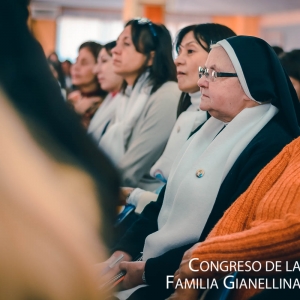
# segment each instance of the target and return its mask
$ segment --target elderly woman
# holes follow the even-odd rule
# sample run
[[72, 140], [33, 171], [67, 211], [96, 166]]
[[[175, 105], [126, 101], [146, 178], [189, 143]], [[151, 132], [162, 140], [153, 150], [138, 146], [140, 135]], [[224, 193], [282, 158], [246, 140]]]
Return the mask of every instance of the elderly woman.
[[[226, 266], [223, 262], [223, 268], [229, 267], [229, 262], [249, 261], [251, 265], [255, 261], [260, 261], [262, 268], [259, 272], [248, 272], [247, 275], [250, 279], [270, 277], [270, 275], [276, 275], [276, 272], [266, 272], [266, 261], [281, 261], [281, 272], [277, 273], [281, 277], [297, 276], [298, 268], [294, 274], [290, 273], [285, 274], [286, 261], [290, 263], [288, 270], [292, 270], [295, 263], [300, 257], [300, 207], [299, 203], [300, 195], [300, 181], [299, 177], [300, 167], [300, 138], [299, 137], [283, 149], [280, 154], [269, 163], [259, 174], [245, 193], [241, 195], [227, 211], [217, 224], [204, 242], [197, 244], [185, 253], [180, 268], [176, 274], [174, 282], [180, 279], [181, 283], [188, 279], [200, 277], [205, 281], [224, 276], [224, 272], [200, 272], [199, 265], [200, 261], [212, 262], [216, 265], [221, 262], [227, 261]], [[170, 299], [187, 299], [191, 300], [197, 299], [199, 291], [186, 289], [177, 291]], [[240, 288], [234, 291], [231, 299], [246, 299], [261, 291], [255, 290], [252, 285], [251, 289]], [[296, 288], [295, 292], [299, 297], [288, 299], [299, 299], [300, 290]], [[265, 295], [265, 299], [275, 299]], [[199, 271], [194, 273], [191, 269]]]
[[[193, 248], [186, 252], [179, 269], [176, 273], [175, 281], [180, 278], [182, 280], [199, 277], [204, 279], [225, 276], [220, 272], [192, 272], [188, 266], [190, 259], [194, 258], [191, 269], [197, 269], [194, 263], [201, 261], [216, 262], [227, 261], [261, 261], [262, 268], [260, 272], [249, 272], [247, 276], [262, 277], [273, 275], [272, 273], [266, 273], [265, 261], [288, 261], [292, 262], [299, 260], [300, 238], [299, 232], [300, 224], [300, 208], [299, 204], [300, 194], [300, 182], [299, 178], [300, 164], [300, 139], [299, 137], [282, 150], [280, 154], [275, 158], [260, 172], [246, 192], [239, 197], [225, 213], [204, 242], [196, 244]], [[261, 61], [266, 60], [266, 64], [276, 73], [271, 79], [279, 87], [277, 91], [277, 101], [273, 96], [271, 101], [279, 106], [283, 104], [290, 117], [289, 127], [294, 128], [295, 136], [300, 134], [297, 119], [299, 120], [299, 111], [293, 111], [293, 106], [297, 107], [297, 96], [288, 78], [278, 64], [268, 44], [259, 39], [251, 37], [240, 37], [236, 39], [230, 39], [218, 43], [228, 54], [233, 62], [237, 57], [243, 67], [247, 52], [239, 46], [238, 41], [248, 47], [248, 51], [253, 51]], [[190, 290], [178, 290], [170, 299], [197, 299], [198, 291]], [[248, 299], [259, 291], [252, 289], [238, 289], [234, 291], [233, 299]], [[281, 277], [286, 276], [281, 272]], [[281, 266], [284, 272], [285, 266]]]
[[[196, 24], [185, 27], [180, 30], [176, 38], [175, 47], [177, 54], [175, 62], [178, 80], [178, 86], [182, 93], [178, 104], [177, 115], [178, 117], [172, 131], [167, 144], [163, 153], [150, 170], [150, 175], [160, 180], [162, 185], [167, 182], [171, 167], [180, 149], [194, 130], [206, 121], [209, 116], [206, 111], [201, 111], [199, 108], [201, 94], [197, 85], [198, 73], [198, 64], [203, 65], [207, 59], [211, 44], [228, 37], [237, 35], [231, 29], [223, 25], [212, 23]], [[125, 192], [129, 190], [130, 194], [127, 198], [127, 202], [136, 206], [136, 212], [140, 213], [150, 201], [156, 201], [158, 194], [137, 188], [131, 190], [125, 188]]]
[[[108, 261], [112, 260], [117, 255], [124, 254], [124, 260], [130, 260], [143, 250], [143, 262], [122, 262], [117, 267], [126, 270], [127, 274], [124, 279], [124, 288], [138, 288], [128, 299], [165, 299], [172, 289], [166, 289], [166, 276], [171, 275], [178, 268], [184, 252], [199, 241], [203, 241], [212, 228], [222, 216], [224, 211], [246, 190], [259, 171], [290, 142], [299, 135], [299, 114], [294, 111], [299, 105], [294, 91], [281, 66], [275, 53], [271, 51], [263, 40], [251, 37], [238, 36], [229, 38], [218, 43], [219, 47], [214, 47], [209, 54], [205, 66], [200, 68], [200, 78], [198, 82], [202, 94], [200, 108], [209, 112], [212, 116], [186, 143], [179, 153], [172, 167], [167, 185], [161, 192], [157, 201], [149, 204], [142, 213], [140, 218], [129, 230], [116, 247], [116, 251]], [[150, 286], [138, 289], [144, 283]], [[249, 61], [250, 56], [256, 59]]]

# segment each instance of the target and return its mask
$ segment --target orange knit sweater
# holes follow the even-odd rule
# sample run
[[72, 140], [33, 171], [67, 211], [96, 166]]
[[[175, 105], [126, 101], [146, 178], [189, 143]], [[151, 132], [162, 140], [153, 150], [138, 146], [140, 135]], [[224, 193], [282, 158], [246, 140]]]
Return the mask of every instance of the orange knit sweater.
[[[298, 138], [283, 149], [280, 154], [271, 161], [257, 176], [245, 193], [238, 198], [225, 213], [213, 229], [205, 241], [198, 246], [193, 252], [192, 257], [197, 258], [201, 261], [211, 261], [215, 262], [228, 261], [261, 261], [263, 266], [265, 261], [282, 261], [285, 265], [285, 261], [300, 260], [300, 138]], [[247, 290], [234, 290], [234, 299], [247, 299], [261, 290]], [[263, 269], [261, 273], [254, 273], [258, 277], [266, 277]], [[199, 268], [199, 261], [194, 261], [194, 269]], [[214, 276], [218, 274], [205, 274], [203, 273], [198, 276]]]

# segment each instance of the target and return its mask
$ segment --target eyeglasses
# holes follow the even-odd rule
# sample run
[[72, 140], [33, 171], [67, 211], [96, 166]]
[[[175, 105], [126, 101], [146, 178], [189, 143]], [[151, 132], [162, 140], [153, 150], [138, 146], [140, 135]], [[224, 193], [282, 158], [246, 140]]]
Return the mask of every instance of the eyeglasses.
[[140, 25], [148, 25], [152, 35], [153, 35], [154, 38], [157, 38], [157, 33], [154, 27], [152, 21], [147, 18], [135, 18], [134, 20]]
[[211, 69], [205, 68], [200, 66], [199, 69], [199, 78], [202, 78], [203, 74], [205, 76], [207, 80], [211, 82], [215, 81], [216, 78], [221, 77], [237, 77], [237, 73], [218, 72], [217, 72]]

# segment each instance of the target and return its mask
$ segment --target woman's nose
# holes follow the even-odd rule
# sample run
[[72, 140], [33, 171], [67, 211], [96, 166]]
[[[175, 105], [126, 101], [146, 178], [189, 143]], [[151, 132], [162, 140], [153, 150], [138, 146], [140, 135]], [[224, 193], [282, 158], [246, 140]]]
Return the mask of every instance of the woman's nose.
[[202, 76], [198, 79], [197, 84], [200, 88], [203, 87], [208, 87], [208, 82], [205, 77], [206, 76]]
[[184, 63], [184, 61], [182, 55], [178, 55], [176, 59], [174, 61], [175, 65], [178, 66]]
[[75, 62], [72, 67], [71, 72], [77, 69], [78, 69], [79, 64], [77, 63], [79, 62]]
[[94, 67], [93, 68], [93, 74], [97, 75], [99, 72], [100, 68], [99, 67], [99, 63], [96, 63]]
[[112, 47], [111, 53], [114, 55], [119, 53], [119, 48], [117, 44], [113, 49]]

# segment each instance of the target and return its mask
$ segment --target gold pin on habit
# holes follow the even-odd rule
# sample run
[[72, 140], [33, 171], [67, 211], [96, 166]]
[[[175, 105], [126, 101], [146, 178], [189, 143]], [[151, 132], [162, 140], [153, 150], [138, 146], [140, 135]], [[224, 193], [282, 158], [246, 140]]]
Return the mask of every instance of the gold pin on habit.
[[200, 169], [198, 171], [197, 169], [196, 176], [196, 177], [201, 178], [204, 176], [205, 172], [204, 170]]

